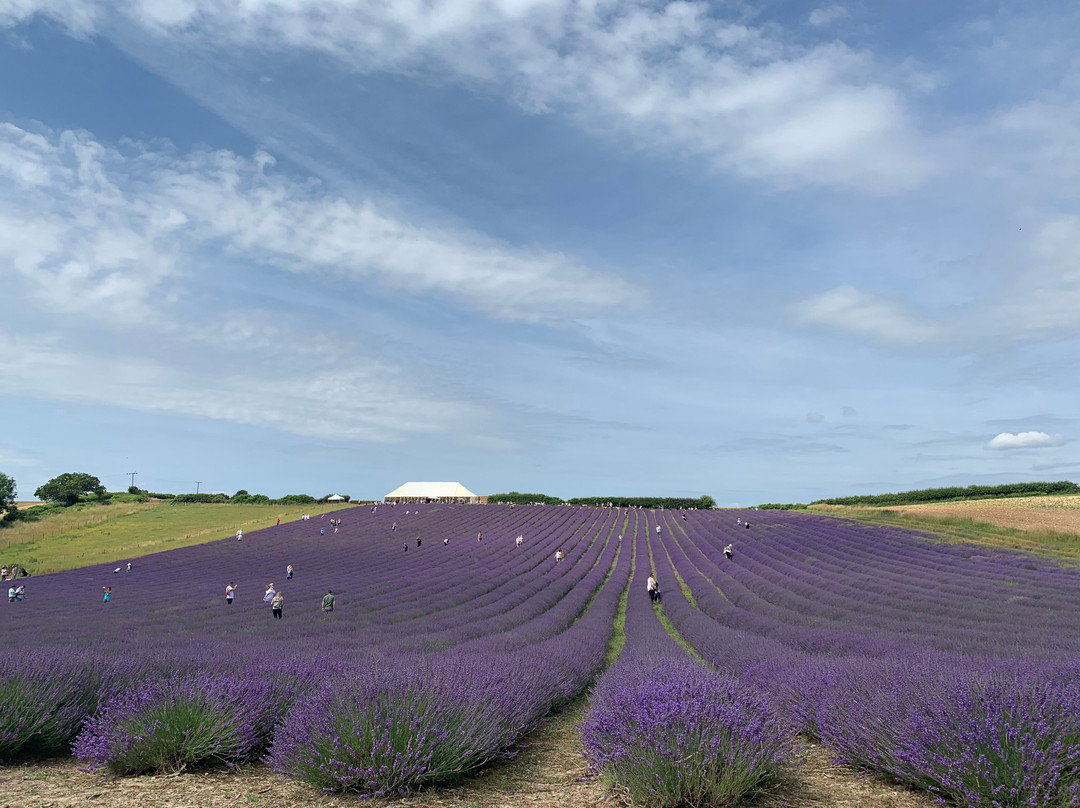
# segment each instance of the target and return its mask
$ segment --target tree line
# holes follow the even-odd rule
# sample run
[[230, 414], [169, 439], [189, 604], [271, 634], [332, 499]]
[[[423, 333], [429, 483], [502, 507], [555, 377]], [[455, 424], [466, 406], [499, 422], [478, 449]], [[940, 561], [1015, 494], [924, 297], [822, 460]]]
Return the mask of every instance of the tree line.
[[656, 497], [613, 497], [609, 496], [587, 497], [576, 497], [565, 500], [545, 494], [533, 493], [512, 492], [489, 495], [486, 501], [490, 504], [510, 503], [519, 505], [534, 504], [560, 505], [564, 504], [575, 505], [655, 508], [678, 509], [710, 509], [716, 506], [715, 500], [710, 496], [704, 495], [696, 499], [688, 498]]
[[[34, 496], [45, 504], [22, 510], [17, 508], [17, 486], [14, 478], [0, 471], [0, 510], [3, 514], [0, 526], [19, 521], [35, 521], [55, 511], [77, 505], [96, 505], [114, 502], [144, 502], [153, 499], [167, 500], [173, 503], [208, 503], [296, 505], [325, 503], [333, 493], [318, 498], [305, 494], [291, 494], [275, 499], [262, 494], [251, 494], [243, 488], [231, 496], [221, 493], [176, 494], [153, 492], [131, 485], [125, 493], [108, 492], [98, 477], [82, 472], [63, 473], [35, 489]], [[347, 501], [348, 495], [340, 495]]]
[[[975, 499], [1018, 497], [1027, 496], [1080, 494], [1080, 485], [1070, 481], [1038, 482], [993, 485], [979, 485], [932, 488], [876, 495], [864, 495], [823, 499], [815, 501], [809, 504], [882, 506], [914, 504]], [[757, 506], [761, 509], [777, 509], [794, 510], [807, 508], [808, 504], [796, 503], [787, 504], [768, 503]]]

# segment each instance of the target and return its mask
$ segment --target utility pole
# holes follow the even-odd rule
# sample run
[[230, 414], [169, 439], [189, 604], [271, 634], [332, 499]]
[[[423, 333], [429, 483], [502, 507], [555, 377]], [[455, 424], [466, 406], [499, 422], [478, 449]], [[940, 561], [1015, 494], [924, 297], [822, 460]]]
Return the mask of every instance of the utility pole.
[[130, 476], [131, 480], [131, 487], [134, 487], [134, 479], [138, 472], [128, 472], [127, 475]]
[[198, 495], [199, 491], [199, 487], [201, 486], [201, 481], [196, 481], [197, 488], [196, 492]]

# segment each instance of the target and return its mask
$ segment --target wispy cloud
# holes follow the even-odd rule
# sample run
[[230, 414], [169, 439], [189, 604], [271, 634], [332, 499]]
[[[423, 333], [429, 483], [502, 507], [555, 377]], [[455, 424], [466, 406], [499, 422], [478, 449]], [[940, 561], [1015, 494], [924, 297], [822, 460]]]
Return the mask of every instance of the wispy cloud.
[[908, 345], [928, 342], [939, 334], [933, 325], [918, 320], [895, 302], [872, 295], [848, 285], [842, 285], [830, 291], [813, 296], [795, 306], [795, 314], [798, 321], [804, 324], [825, 327], [834, 330], [872, 338], [886, 343]]
[[824, 26], [843, 18], [847, 16], [848, 12], [845, 6], [837, 4], [833, 4], [828, 6], [816, 8], [810, 14], [807, 21], [814, 27]]
[[372, 199], [350, 199], [275, 171], [273, 157], [261, 151], [249, 158], [225, 151], [199, 151], [184, 155], [131, 143], [122, 150], [105, 146], [86, 132], [32, 133], [11, 124], [0, 124], [0, 175], [15, 191], [0, 198], [0, 258], [18, 274], [37, 299], [54, 311], [77, 312], [113, 319], [138, 320], [147, 317], [150, 296], [171, 285], [175, 294], [183, 288], [178, 278], [192, 274], [197, 250], [204, 247], [288, 271], [302, 272], [325, 283], [364, 282], [446, 298], [504, 321], [553, 322], [606, 307], [641, 305], [643, 294], [619, 278], [599, 273], [560, 253], [508, 245], [475, 232], [409, 222], [387, 214]]
[[1004, 432], [997, 435], [987, 444], [987, 448], [997, 450], [1007, 450], [1033, 448], [1056, 447], [1065, 445], [1065, 440], [1061, 434], [1052, 435], [1039, 431], [1028, 431], [1030, 432], [1012, 433]]
[[483, 417], [481, 409], [464, 401], [432, 396], [390, 367], [370, 361], [338, 367], [322, 367], [303, 372], [274, 370], [261, 364], [246, 372], [230, 364], [215, 368], [204, 364], [194, 371], [134, 352], [106, 357], [65, 347], [61, 338], [39, 333], [29, 339], [0, 332], [0, 370], [9, 385], [24, 395], [51, 400], [106, 404], [146, 412], [197, 416], [317, 438], [393, 442], [414, 435], [476, 428]]
[[[897, 88], [872, 78], [876, 71], [871, 56], [838, 43], [800, 46], [790, 36], [722, 18], [705, 2], [648, 3], [643, 0], [532, 0], [493, 4], [484, 0], [378, 3], [355, 0], [264, 0], [227, 4], [203, 0], [169, 4], [150, 0], [130, 0], [115, 7], [98, 0], [23, 0], [0, 14], [0, 22], [16, 23], [39, 12], [59, 20], [78, 36], [108, 30], [111, 17], [118, 13], [148, 33], [230, 48], [293, 49], [327, 54], [355, 70], [417, 73], [495, 89], [530, 112], [557, 112], [626, 143], [703, 160], [719, 170], [781, 184], [831, 185], [884, 194], [918, 185], [936, 168]], [[818, 19], [835, 19], [841, 6], [817, 11]]]

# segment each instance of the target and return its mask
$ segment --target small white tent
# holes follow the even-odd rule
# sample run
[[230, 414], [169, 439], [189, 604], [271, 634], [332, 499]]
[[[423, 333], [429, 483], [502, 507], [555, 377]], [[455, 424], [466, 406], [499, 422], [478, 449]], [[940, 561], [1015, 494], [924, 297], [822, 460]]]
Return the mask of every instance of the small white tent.
[[328, 502], [340, 502], [345, 501], [345, 498], [336, 494], [334, 494], [326, 498]]
[[436, 502], [474, 504], [479, 503], [479, 497], [457, 482], [407, 482], [384, 497], [385, 502], [413, 503]]

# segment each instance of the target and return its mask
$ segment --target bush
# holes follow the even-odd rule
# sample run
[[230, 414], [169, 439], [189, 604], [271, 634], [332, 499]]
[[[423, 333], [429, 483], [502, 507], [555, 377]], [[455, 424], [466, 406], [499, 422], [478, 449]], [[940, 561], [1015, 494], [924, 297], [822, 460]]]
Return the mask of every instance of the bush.
[[599, 680], [581, 730], [587, 759], [595, 772], [601, 772], [626, 789], [632, 802], [659, 808], [666, 806], [725, 806], [735, 804], [779, 777], [794, 748], [794, 732], [775, 715], [764, 696], [727, 675], [711, 671], [687, 658], [649, 657], [631, 662], [621, 661]]
[[67, 754], [83, 723], [97, 708], [100, 695], [111, 678], [99, 660], [72, 656], [67, 650], [50, 653], [8, 655], [0, 664], [0, 758], [7, 761]]
[[512, 492], [489, 495], [486, 501], [490, 504], [501, 504], [510, 503], [518, 505], [537, 504], [559, 505], [563, 503], [563, 500], [549, 495], [536, 493], [523, 493], [512, 491]]
[[199, 493], [197, 494], [184, 494], [178, 495], [172, 498], [172, 503], [190, 503], [217, 504], [229, 502], [229, 498], [224, 494], [220, 494]]
[[1031, 662], [1021, 664], [972, 660], [885, 661], [867, 659], [817, 673], [816, 733], [849, 763], [886, 774], [909, 786], [924, 789], [941, 798], [974, 808], [1023, 805], [1035, 808], [1076, 804], [1080, 795], [1080, 687], [1073, 669], [1056, 670]]
[[316, 503], [316, 499], [310, 495], [302, 494], [285, 495], [278, 500], [277, 503], [285, 505], [295, 505], [312, 504]]
[[146, 773], [175, 773], [191, 768], [241, 763], [254, 760], [266, 749], [276, 723], [294, 701], [298, 685], [295, 678], [286, 674], [268, 675], [258, 679], [198, 674], [159, 682], [149, 680], [106, 701], [98, 712], [88, 720], [73, 747], [75, 756], [115, 775], [132, 775]]

